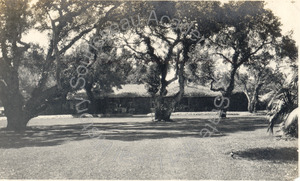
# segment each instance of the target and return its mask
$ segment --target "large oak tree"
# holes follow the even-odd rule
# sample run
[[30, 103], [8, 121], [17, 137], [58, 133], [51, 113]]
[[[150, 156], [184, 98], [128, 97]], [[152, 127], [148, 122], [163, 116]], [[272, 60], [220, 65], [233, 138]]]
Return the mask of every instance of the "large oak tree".
[[[147, 5], [154, 9], [149, 8], [147, 20], [141, 26], [130, 29], [128, 33], [123, 36], [127, 48], [135, 54], [135, 59], [149, 65], [150, 70], [148, 71], [149, 75], [146, 81], [148, 89], [155, 101], [155, 118], [159, 121], [170, 121], [170, 117], [175, 107], [180, 101], [184, 94], [184, 88], [186, 83], [185, 70], [185, 66], [191, 59], [191, 52], [198, 45], [200, 48], [205, 38], [218, 31], [219, 27], [216, 20], [219, 6], [220, 4], [216, 2], [152, 2]], [[170, 96], [168, 93], [168, 86], [177, 81], [179, 88], [178, 92], [167, 100], [166, 97]], [[174, 78], [166, 79], [172, 68], [175, 72]]]
[[[48, 101], [59, 99], [65, 96], [70, 89], [70, 85], [62, 83], [61, 78], [62, 56], [79, 40], [108, 19], [112, 13], [119, 5], [119, 3], [114, 3], [105, 2], [101, 3], [93, 1], [45, 0], [40, 0], [30, 8], [28, 0], [0, 0], [0, 45], [1, 49], [0, 68], [1, 68], [0, 75], [0, 98], [5, 110], [4, 112], [7, 119], [7, 128], [11, 130], [20, 131], [25, 129], [30, 119], [36, 116], [42, 111], [46, 109]], [[21, 64], [26, 65], [26, 60], [25, 55], [31, 48], [33, 44], [23, 42], [22, 38], [31, 27], [48, 34], [49, 44], [44, 55], [40, 56], [39, 62], [43, 62], [36, 85], [30, 93], [29, 99], [25, 99], [21, 92], [19, 70]], [[56, 81], [54, 85], [47, 84], [52, 75]]]
[[[208, 76], [211, 81], [211, 90], [216, 91], [220, 91], [224, 97], [230, 98], [235, 87], [235, 78], [239, 68], [243, 65], [250, 64], [261, 65], [260, 61], [265, 61], [264, 55], [268, 52], [279, 61], [286, 56], [295, 56], [295, 43], [286, 36], [282, 36], [280, 28], [281, 24], [278, 18], [269, 10], [264, 9], [264, 5], [263, 2], [231, 2], [223, 5], [222, 19], [223, 29], [212, 37], [208, 38], [207, 44], [207, 56], [198, 60], [206, 62], [203, 64], [208, 68], [206, 71]], [[212, 62], [218, 59], [222, 59], [224, 63], [230, 65], [229, 70], [224, 74], [229, 76], [221, 85], [217, 84], [219, 78], [216, 78], [216, 72], [209, 70], [214, 67]], [[226, 117], [227, 108], [223, 108], [220, 114], [221, 117]]]

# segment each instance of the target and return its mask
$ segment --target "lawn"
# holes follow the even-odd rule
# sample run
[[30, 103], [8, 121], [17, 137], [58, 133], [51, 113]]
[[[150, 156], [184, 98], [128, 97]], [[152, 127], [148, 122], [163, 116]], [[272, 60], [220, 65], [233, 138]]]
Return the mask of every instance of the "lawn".
[[[238, 114], [232, 114], [213, 127], [217, 130], [211, 137], [202, 138], [199, 133], [204, 128], [210, 129], [207, 125], [213, 126], [208, 120], [216, 115], [201, 113], [192, 115], [176, 114], [172, 117], [175, 122], [152, 122], [150, 116], [145, 116], [122, 118], [89, 118], [81, 119], [68, 116], [54, 117], [41, 117], [33, 119], [29, 124], [30, 128], [26, 133], [17, 135], [0, 129], [0, 174], [0, 179], [132, 179], [136, 180], [151, 179], [176, 179], [251, 180], [292, 180], [298, 176], [298, 165], [297, 139], [282, 139], [267, 134], [267, 124], [266, 117], [262, 115]], [[2, 129], [6, 123], [1, 117], [0, 125]], [[93, 130], [94, 135], [89, 131]]]

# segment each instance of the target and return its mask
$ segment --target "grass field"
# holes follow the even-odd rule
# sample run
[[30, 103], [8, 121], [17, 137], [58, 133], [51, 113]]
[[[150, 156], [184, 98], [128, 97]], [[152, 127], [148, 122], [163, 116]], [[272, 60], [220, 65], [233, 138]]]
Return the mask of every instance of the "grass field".
[[[182, 179], [245, 180], [292, 180], [298, 176], [298, 165], [297, 139], [291, 140], [280, 139], [275, 136], [271, 136], [266, 133], [267, 123], [265, 116], [244, 114], [233, 114], [216, 125], [212, 125], [208, 120], [216, 115], [197, 114], [193, 115], [176, 114], [173, 118], [174, 122], [152, 122], [150, 117], [145, 116], [124, 118], [89, 118], [81, 119], [68, 116], [54, 117], [40, 117], [30, 121], [30, 129], [26, 133], [17, 135], [3, 129], [6, 123], [5, 119], [0, 119], [0, 159], [0, 179], [139, 179]], [[209, 128], [208, 123], [218, 131], [210, 137], [204, 138], [198, 135], [203, 128]], [[94, 135], [89, 131], [93, 130]]]

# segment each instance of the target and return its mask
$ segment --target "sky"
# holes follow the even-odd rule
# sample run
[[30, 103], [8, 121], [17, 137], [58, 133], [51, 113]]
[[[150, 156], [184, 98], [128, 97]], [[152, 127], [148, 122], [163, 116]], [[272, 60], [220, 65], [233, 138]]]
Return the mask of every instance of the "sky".
[[278, 1], [266, 1], [266, 6], [264, 7], [271, 9], [275, 15], [279, 17], [281, 21], [282, 25], [282, 29], [283, 33], [287, 33], [288, 31], [293, 30], [294, 32], [293, 38], [296, 40], [297, 46], [299, 46], [300, 34], [300, 23], [299, 19], [300, 15], [300, 3], [299, 1], [285, 0], [280, 0], [282, 1], [276, 0]]
[[[299, 19], [300, 15], [300, 3], [298, 0], [294, 1], [290, 0], [283, 0], [281, 1], [268, 1], [266, 5], [266, 8], [268, 8], [272, 10], [274, 14], [280, 18], [282, 25], [282, 31], [284, 34], [291, 30], [293, 30], [293, 38], [296, 42], [296, 44], [298, 47], [298, 51], [299, 53], [300, 39], [300, 23]], [[287, 76], [287, 80], [288, 80], [292, 79], [293, 75], [293, 73], [288, 65], [282, 65], [282, 69], [284, 73], [285, 72]], [[298, 61], [299, 63], [299, 58]]]

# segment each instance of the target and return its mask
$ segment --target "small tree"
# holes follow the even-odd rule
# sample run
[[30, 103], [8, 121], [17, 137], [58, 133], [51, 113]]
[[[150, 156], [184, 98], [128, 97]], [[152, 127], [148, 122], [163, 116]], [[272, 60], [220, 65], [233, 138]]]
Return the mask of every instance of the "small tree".
[[[121, 88], [121, 85], [127, 83], [125, 78], [129, 73], [132, 66], [128, 60], [131, 56], [128, 51], [124, 50], [121, 53], [117, 54], [118, 48], [114, 47], [117, 46], [113, 43], [109, 45], [107, 43], [104, 48], [100, 51], [94, 52], [94, 59], [92, 63], [88, 67], [88, 72], [83, 77], [85, 81], [84, 84], [83, 89], [85, 89], [87, 95], [90, 102], [90, 107], [89, 111], [94, 114], [97, 112], [96, 107], [96, 102], [95, 95], [101, 96], [111, 92], [113, 87]], [[77, 48], [79, 49], [73, 54], [66, 57], [67, 62], [65, 62], [66, 70], [70, 75], [76, 76], [77, 68], [85, 58], [85, 50], [90, 48]], [[70, 80], [70, 76], [66, 76], [66, 81]], [[67, 66], [73, 64], [72, 68]], [[110, 42], [114, 42], [111, 39]], [[91, 46], [90, 49], [92, 51]]]
[[259, 96], [271, 92], [269, 91], [274, 91], [277, 87], [281, 86], [281, 81], [284, 76], [283, 75], [279, 70], [278, 68], [273, 69], [269, 65], [271, 61], [266, 61], [266, 59], [270, 58], [274, 58], [273, 56], [269, 56], [269, 55], [266, 51], [265, 55], [260, 56], [258, 61], [251, 63], [245, 67], [246, 71], [241, 71], [236, 74], [237, 86], [241, 88], [247, 97], [248, 101], [248, 111], [251, 113], [256, 112], [259, 100]]

